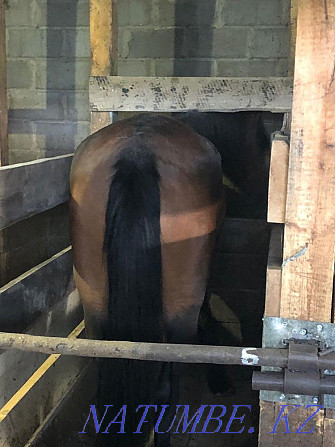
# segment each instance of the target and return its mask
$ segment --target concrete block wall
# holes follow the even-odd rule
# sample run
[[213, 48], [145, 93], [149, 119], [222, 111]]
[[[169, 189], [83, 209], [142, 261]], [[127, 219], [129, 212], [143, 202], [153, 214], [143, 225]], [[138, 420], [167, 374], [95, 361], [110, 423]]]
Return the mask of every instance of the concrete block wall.
[[286, 76], [288, 72], [290, 45], [290, 0], [119, 0], [119, 75], [146, 76]]
[[10, 163], [15, 163], [72, 152], [82, 139], [89, 134], [88, 82], [90, 69], [89, 30], [89, 0], [8, 0], [8, 8], [6, 12], [9, 121], [9, 137]]

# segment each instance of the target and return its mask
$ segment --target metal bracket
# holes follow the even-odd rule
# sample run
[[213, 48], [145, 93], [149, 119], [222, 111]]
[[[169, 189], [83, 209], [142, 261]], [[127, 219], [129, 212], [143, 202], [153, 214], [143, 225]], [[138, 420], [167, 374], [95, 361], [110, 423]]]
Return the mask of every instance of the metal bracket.
[[[288, 367], [284, 369], [263, 367], [261, 372], [254, 372], [253, 383], [256, 388], [260, 389], [260, 399], [267, 401], [284, 402], [294, 404], [301, 404], [305, 405], [318, 403], [326, 408], [335, 408], [335, 370], [323, 370], [319, 363], [323, 353], [329, 354], [335, 347], [335, 323], [325, 323], [269, 317], [264, 317], [263, 322], [263, 347], [272, 348], [289, 348]], [[328, 392], [334, 394], [323, 394]]]

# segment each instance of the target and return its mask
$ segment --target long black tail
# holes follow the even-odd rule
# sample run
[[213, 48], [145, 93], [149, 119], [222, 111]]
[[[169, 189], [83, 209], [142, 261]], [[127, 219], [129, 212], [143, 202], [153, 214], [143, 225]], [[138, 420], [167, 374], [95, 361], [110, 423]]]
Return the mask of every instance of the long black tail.
[[[123, 149], [114, 167], [115, 171], [111, 184], [106, 212], [106, 226], [104, 246], [107, 256], [109, 284], [109, 323], [105, 335], [106, 339], [135, 341], [161, 342], [163, 337], [162, 316], [160, 218], [160, 198], [159, 177], [154, 154], [145, 146]], [[104, 372], [101, 376], [100, 399], [109, 398], [114, 401], [104, 403], [115, 405], [115, 409], [127, 404], [127, 434], [117, 435], [116, 445], [142, 445], [139, 441], [140, 435], [129, 436], [140, 419], [141, 413], [135, 413], [136, 406], [152, 404], [156, 390], [160, 368], [160, 363], [129, 360], [110, 360], [105, 362]], [[121, 425], [113, 424], [118, 432]], [[144, 424], [142, 430], [144, 431], [149, 424]]]
[[[113, 340], [160, 342], [163, 338], [162, 324], [161, 259], [160, 226], [160, 199], [159, 176], [154, 155], [146, 146], [123, 149], [114, 167], [115, 171], [110, 187], [106, 215], [106, 226], [104, 246], [107, 256], [109, 288], [109, 325], [106, 329], [105, 338]], [[129, 360], [107, 360], [103, 368], [104, 372], [101, 376], [100, 401], [109, 397], [113, 401], [104, 404], [113, 404], [115, 409], [127, 404], [127, 435], [118, 435], [116, 445], [141, 445], [140, 435], [130, 436], [140, 418], [141, 413], [135, 413], [136, 406], [152, 404], [156, 390], [160, 368], [160, 363]], [[112, 423], [116, 428], [115, 432], [120, 430], [120, 426]]]

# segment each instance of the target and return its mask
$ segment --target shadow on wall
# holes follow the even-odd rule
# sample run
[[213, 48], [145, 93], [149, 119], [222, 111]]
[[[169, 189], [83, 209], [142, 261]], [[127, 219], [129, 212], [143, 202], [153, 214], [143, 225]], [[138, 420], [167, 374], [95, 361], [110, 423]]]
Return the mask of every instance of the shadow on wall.
[[209, 76], [213, 75], [213, 64], [212, 60], [213, 44], [213, 29], [216, 7], [216, 0], [197, 1], [191, 0], [176, 1], [175, 8], [175, 15], [174, 70], [174, 76]]
[[[76, 68], [78, 0], [63, 2], [56, 0], [47, 0], [39, 3], [37, 13], [31, 4], [29, 27], [23, 28], [21, 23], [17, 22], [19, 15], [25, 13], [26, 4], [13, 4], [13, 11], [8, 11], [12, 16], [13, 26], [18, 29], [9, 29], [9, 41], [8, 56], [14, 60], [25, 57], [28, 63], [34, 66], [35, 71], [32, 75], [33, 79], [28, 89], [21, 90], [20, 85], [13, 80], [12, 86], [14, 101], [25, 108], [9, 108], [9, 134], [30, 134], [31, 145], [23, 148], [26, 152], [18, 151], [20, 144], [13, 144], [12, 163], [44, 157], [49, 157], [71, 152], [75, 149], [78, 130], [78, 117], [76, 95]], [[15, 101], [15, 95], [26, 96]], [[22, 77], [30, 74], [22, 72]]]

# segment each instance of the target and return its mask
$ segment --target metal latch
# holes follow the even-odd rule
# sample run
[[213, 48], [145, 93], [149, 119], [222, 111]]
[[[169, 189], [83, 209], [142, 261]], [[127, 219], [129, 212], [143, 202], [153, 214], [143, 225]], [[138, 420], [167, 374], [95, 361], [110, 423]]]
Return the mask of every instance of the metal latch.
[[268, 317], [264, 317], [263, 347], [281, 348], [288, 347], [288, 367], [283, 369], [273, 368], [262, 368], [262, 372], [257, 371], [253, 373], [253, 389], [261, 391], [260, 396], [261, 400], [276, 401], [303, 404], [311, 404], [320, 403], [326, 408], [335, 408], [335, 364], [334, 370], [324, 369], [323, 359], [331, 354], [335, 349], [335, 325], [331, 323], [324, 323]]

